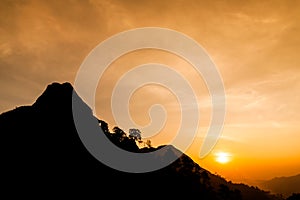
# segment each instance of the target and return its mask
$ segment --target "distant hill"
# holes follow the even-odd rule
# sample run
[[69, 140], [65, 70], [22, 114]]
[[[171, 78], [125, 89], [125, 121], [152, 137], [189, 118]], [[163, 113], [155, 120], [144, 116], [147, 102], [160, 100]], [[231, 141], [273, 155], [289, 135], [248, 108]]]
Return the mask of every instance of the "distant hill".
[[273, 193], [282, 194], [285, 196], [289, 196], [293, 193], [300, 193], [300, 174], [297, 175], [288, 177], [277, 177], [270, 180], [261, 182], [259, 185], [263, 188], [272, 192]]
[[[78, 195], [94, 195], [100, 199], [106, 196], [113, 199], [118, 197], [134, 199], [149, 198], [176, 198], [180, 197], [191, 198], [224, 200], [228, 199], [233, 200], [265, 200], [280, 199], [262, 190], [242, 184], [233, 184], [218, 176], [214, 175], [202, 168], [189, 157], [183, 153], [175, 162], [164, 168], [150, 173], [126, 173], [115, 170], [103, 164], [97, 160], [86, 150], [77, 133], [74, 125], [72, 111], [72, 101], [73, 87], [68, 83], [54, 83], [49, 85], [32, 106], [22, 106], [10, 111], [0, 114], [1, 147], [2, 153], [1, 159], [2, 171], [1, 177], [3, 196], [5, 192], [12, 198], [18, 195], [24, 197], [33, 197], [40, 193], [48, 196], [52, 195], [59, 197], [66, 195], [70, 198], [78, 197]], [[103, 120], [98, 119], [93, 115], [91, 109], [76, 95], [76, 103], [80, 106], [82, 115], [87, 121], [97, 124], [111, 141], [121, 148], [138, 153], [153, 152], [154, 159], [167, 160], [177, 155], [179, 150], [172, 146], [167, 146], [163, 153], [155, 154], [156, 150], [160, 148], [147, 147], [139, 149], [134, 140], [116, 126], [113, 131], [109, 130], [108, 124]]]

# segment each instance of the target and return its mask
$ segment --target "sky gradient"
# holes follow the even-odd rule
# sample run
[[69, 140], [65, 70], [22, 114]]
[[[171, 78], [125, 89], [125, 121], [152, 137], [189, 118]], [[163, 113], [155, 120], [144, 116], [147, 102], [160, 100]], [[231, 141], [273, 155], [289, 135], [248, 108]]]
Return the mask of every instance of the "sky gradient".
[[[267, 179], [277, 176], [288, 176], [300, 173], [300, 124], [300, 56], [300, 1], [211, 1], [140, 1], [128, 0], [88, 1], [5, 1], [0, 2], [0, 94], [1, 98], [0, 113], [22, 105], [32, 104], [49, 83], [56, 81], [73, 83], [81, 63], [91, 50], [102, 41], [117, 33], [134, 28], [154, 26], [172, 29], [190, 36], [205, 48], [217, 66], [224, 81], [227, 103], [227, 111], [222, 137], [210, 155], [203, 159], [198, 158], [200, 146], [208, 126], [211, 113], [208, 92], [202, 79], [194, 73], [189, 63], [170, 53], [157, 50], [144, 50], [132, 52], [121, 57], [113, 63], [100, 81], [96, 99], [97, 115], [108, 122], [111, 129], [115, 124], [110, 107], [110, 98], [113, 87], [122, 74], [140, 64], [151, 62], [162, 63], [173, 67], [186, 77], [194, 87], [200, 108], [199, 134], [187, 152], [201, 166], [230, 180], [237, 181], [248, 181], [260, 179]], [[154, 145], [167, 143], [169, 135], [178, 129], [179, 117], [176, 98], [163, 88], [154, 85], [142, 88], [133, 95], [130, 101], [130, 109], [133, 119], [141, 125], [149, 124], [148, 108], [155, 103], [164, 104], [168, 115], [165, 127], [156, 138], [151, 139]], [[228, 163], [216, 163], [215, 155], [219, 152], [226, 152], [231, 155]]]

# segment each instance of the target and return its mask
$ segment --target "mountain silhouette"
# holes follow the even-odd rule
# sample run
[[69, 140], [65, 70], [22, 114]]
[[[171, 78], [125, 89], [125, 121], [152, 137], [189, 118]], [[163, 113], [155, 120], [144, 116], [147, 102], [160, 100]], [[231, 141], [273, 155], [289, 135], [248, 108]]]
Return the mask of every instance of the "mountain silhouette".
[[[219, 200], [232, 199], [256, 200], [281, 199], [262, 190], [242, 184], [234, 184], [202, 168], [189, 157], [183, 154], [168, 166], [156, 171], [145, 173], [128, 173], [115, 170], [101, 163], [90, 154], [80, 140], [74, 124], [72, 110], [72, 100], [73, 88], [70, 83], [51, 83], [32, 106], [22, 106], [0, 115], [0, 126], [2, 153], [2, 182], [4, 186], [3, 190], [11, 196], [19, 194], [23, 196], [33, 196], [38, 193], [57, 195], [68, 195], [68, 197], [76, 197], [80, 194], [87, 195], [94, 195], [100, 199], [107, 195], [111, 198], [121, 197], [135, 199], [144, 197], [151, 198], [177, 198], [182, 196], [186, 198], [213, 199]], [[173, 146], [163, 145], [156, 148], [150, 146], [140, 149], [132, 138], [121, 129], [117, 127], [110, 131], [106, 122], [93, 116], [92, 111], [75, 92], [75, 100], [81, 111], [83, 117], [97, 122], [104, 133], [113, 143], [123, 149], [138, 153], [153, 152], [165, 146], [164, 150], [156, 155], [156, 159], [163, 161], [172, 159], [182, 153]]]
[[263, 188], [267, 190], [269, 190], [273, 193], [282, 194], [285, 196], [289, 196], [293, 194], [294, 193], [300, 193], [300, 174], [297, 175], [288, 177], [276, 177], [270, 180], [264, 181], [263, 181], [259, 184], [261, 188]]

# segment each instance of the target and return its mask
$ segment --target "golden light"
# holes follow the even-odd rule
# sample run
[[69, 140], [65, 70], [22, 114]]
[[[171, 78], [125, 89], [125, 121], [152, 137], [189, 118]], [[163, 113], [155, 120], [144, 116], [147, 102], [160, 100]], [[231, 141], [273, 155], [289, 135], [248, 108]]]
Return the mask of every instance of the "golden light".
[[218, 163], [224, 164], [228, 163], [231, 159], [231, 155], [229, 153], [223, 152], [219, 152], [215, 154], [216, 158], [215, 158]]

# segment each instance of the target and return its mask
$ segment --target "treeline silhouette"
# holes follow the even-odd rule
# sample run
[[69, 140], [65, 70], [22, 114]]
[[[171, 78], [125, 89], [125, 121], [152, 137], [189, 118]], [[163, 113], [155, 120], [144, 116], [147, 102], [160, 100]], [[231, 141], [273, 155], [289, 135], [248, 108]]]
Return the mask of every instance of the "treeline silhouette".
[[294, 193], [289, 197], [288, 196], [287, 200], [300, 200], [300, 193]]
[[[22, 106], [1, 114], [0, 119], [1, 145], [3, 154], [1, 158], [3, 191], [8, 192], [11, 198], [16, 195], [33, 196], [38, 193], [60, 195], [64, 194], [70, 197], [76, 197], [80, 194], [89, 195], [93, 194], [98, 198], [104, 198], [107, 194], [110, 199], [119, 197], [135, 199], [139, 198], [164, 198], [193, 197], [201, 199], [229, 200], [253, 200], [282, 199], [262, 190], [242, 184], [234, 184], [203, 169], [184, 153], [171, 164], [164, 168], [156, 171], [145, 173], [126, 173], [115, 170], [103, 164], [93, 157], [86, 149], [79, 138], [74, 124], [72, 110], [72, 101], [73, 87], [68, 83], [61, 84], [55, 83], [49, 85], [40, 97], [30, 106]], [[175, 156], [180, 151], [172, 146], [163, 145], [156, 148], [152, 147], [150, 141], [146, 141], [143, 148], [139, 148], [137, 144], [142, 139], [137, 136], [131, 136], [120, 128], [115, 126], [111, 132], [106, 122], [93, 116], [91, 109], [76, 95], [76, 104], [80, 106], [82, 117], [96, 121], [110, 141], [122, 149], [137, 153], [154, 152], [162, 147], [166, 147], [163, 154], [159, 154], [160, 159], [169, 159]]]

